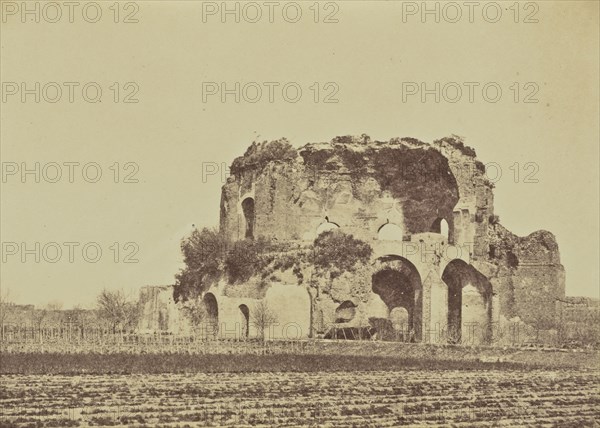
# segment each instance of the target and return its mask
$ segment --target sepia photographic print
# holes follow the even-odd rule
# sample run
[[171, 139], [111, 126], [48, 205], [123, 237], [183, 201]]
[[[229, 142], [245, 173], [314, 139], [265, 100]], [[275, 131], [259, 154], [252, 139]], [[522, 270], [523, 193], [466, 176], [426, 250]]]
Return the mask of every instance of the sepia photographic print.
[[529, 427], [600, 427], [600, 217], [600, 3], [596, 1], [390, 1], [0, 0], [0, 207], [0, 427]]

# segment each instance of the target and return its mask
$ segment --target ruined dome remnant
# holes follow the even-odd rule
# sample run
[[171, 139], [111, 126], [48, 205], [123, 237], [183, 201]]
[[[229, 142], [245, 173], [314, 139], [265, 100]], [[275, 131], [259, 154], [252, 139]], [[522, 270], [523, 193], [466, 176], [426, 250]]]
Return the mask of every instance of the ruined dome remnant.
[[[491, 340], [496, 331], [492, 326], [516, 318], [535, 327], [551, 326], [557, 315], [557, 301], [564, 297], [564, 275], [555, 238], [550, 232], [538, 231], [526, 237], [517, 237], [503, 227], [494, 213], [493, 186], [486, 178], [484, 165], [476, 157], [475, 151], [455, 136], [441, 139], [429, 144], [410, 138], [397, 138], [386, 141], [373, 141], [364, 135], [359, 137], [338, 137], [327, 143], [310, 143], [296, 150], [285, 140], [253, 144], [244, 155], [233, 161], [230, 176], [222, 188], [220, 232], [229, 242], [263, 239], [294, 247], [294, 254], [282, 250], [280, 256], [293, 259], [324, 233], [349, 235], [371, 247], [372, 253], [367, 261], [358, 262], [353, 268], [326, 272], [306, 257], [287, 263], [273, 261], [272, 276], [260, 279], [260, 286], [290, 291], [289, 298], [277, 300], [288, 309], [293, 306], [298, 323], [308, 326], [302, 336], [325, 334], [333, 327], [368, 334], [385, 335], [382, 329], [389, 328], [414, 341], [431, 341], [433, 335], [454, 343], [484, 343]], [[236, 284], [234, 299], [230, 286], [221, 281], [211, 286], [211, 293], [220, 295], [212, 305], [245, 305], [247, 323], [252, 323], [252, 304], [243, 299], [258, 299], [255, 286]], [[294, 302], [299, 290], [307, 296]], [[231, 309], [231, 317], [239, 317], [238, 310]], [[219, 306], [219, 318], [228, 316]]]

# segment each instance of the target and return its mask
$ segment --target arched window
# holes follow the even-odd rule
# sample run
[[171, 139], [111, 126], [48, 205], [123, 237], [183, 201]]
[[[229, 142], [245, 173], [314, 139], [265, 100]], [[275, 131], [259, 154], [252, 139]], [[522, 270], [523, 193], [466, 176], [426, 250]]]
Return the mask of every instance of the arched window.
[[317, 228], [316, 234], [317, 236], [324, 232], [334, 230], [340, 228], [338, 227], [340, 226], [335, 223], [331, 222], [326, 219], [326, 221], [320, 224]]
[[401, 228], [397, 225], [392, 223], [387, 223], [379, 228], [378, 233], [378, 240], [398, 241], [402, 241], [403, 237], [403, 232]]
[[242, 204], [242, 209], [245, 221], [245, 238], [250, 239], [254, 239], [254, 234], [255, 212], [255, 206], [254, 199], [249, 197], [243, 200], [241, 206]]
[[439, 233], [444, 236], [449, 240], [450, 239], [449, 234], [449, 226], [447, 222], [444, 218], [437, 218], [434, 222], [432, 226], [431, 231], [435, 233]]

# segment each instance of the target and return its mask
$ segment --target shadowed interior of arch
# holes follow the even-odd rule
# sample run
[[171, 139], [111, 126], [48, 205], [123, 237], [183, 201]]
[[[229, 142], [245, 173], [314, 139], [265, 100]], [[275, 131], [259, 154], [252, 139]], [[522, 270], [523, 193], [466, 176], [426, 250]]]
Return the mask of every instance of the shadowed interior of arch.
[[249, 335], [249, 318], [250, 316], [249, 309], [246, 304], [243, 304], [239, 305], [240, 314], [241, 326], [241, 334], [243, 338], [247, 338]]
[[403, 307], [411, 314], [414, 302], [414, 291], [413, 287], [404, 274], [392, 269], [384, 269], [373, 275], [373, 291], [379, 295], [390, 311], [396, 307]]
[[353, 302], [349, 301], [344, 301], [336, 308], [335, 315], [335, 323], [343, 323], [351, 321], [355, 317], [356, 311], [356, 306]]
[[207, 330], [208, 333], [212, 332], [212, 336], [216, 336], [218, 327], [218, 306], [216, 298], [213, 293], [206, 293], [203, 298], [204, 310], [205, 308], [207, 323], [211, 326]]
[[450, 240], [449, 231], [449, 226], [447, 221], [443, 218], [437, 218], [433, 223], [431, 229], [431, 231], [435, 233], [439, 233], [444, 236], [449, 240]]
[[254, 234], [255, 212], [255, 204], [253, 198], [248, 197], [242, 201], [242, 209], [245, 221], [245, 238], [250, 239], [254, 239]]
[[442, 280], [448, 285], [448, 312], [447, 325], [449, 340], [454, 343], [465, 342], [467, 334], [471, 334], [469, 328], [484, 332], [487, 336], [491, 327], [491, 312], [492, 286], [487, 278], [473, 267], [462, 260], [452, 260], [443, 271]]
[[422, 307], [422, 287], [420, 277], [414, 265], [404, 258], [397, 256], [386, 256], [377, 260], [381, 265], [381, 269], [372, 276], [372, 289], [374, 293], [378, 294], [388, 309], [388, 324], [391, 329], [393, 321], [392, 317], [398, 314], [398, 308], [403, 308], [406, 312], [406, 322], [408, 330], [414, 332], [414, 339], [421, 340]]

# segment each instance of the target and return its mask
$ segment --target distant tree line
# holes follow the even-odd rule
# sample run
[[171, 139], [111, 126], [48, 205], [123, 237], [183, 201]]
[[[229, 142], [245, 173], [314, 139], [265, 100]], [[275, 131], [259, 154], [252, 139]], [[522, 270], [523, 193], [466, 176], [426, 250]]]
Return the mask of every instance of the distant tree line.
[[141, 314], [141, 304], [137, 297], [129, 296], [122, 290], [111, 290], [103, 289], [97, 297], [95, 306], [91, 309], [87, 309], [77, 306], [71, 309], [63, 309], [62, 303], [56, 301], [38, 308], [33, 305], [19, 305], [12, 300], [8, 291], [4, 290], [0, 295], [0, 338], [4, 339], [8, 331], [28, 329], [41, 338], [43, 333], [50, 331], [59, 331], [62, 335], [67, 330], [74, 335], [79, 331], [82, 335], [84, 330], [102, 329], [114, 334], [117, 333], [132, 332], [137, 328]]

